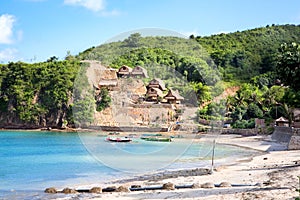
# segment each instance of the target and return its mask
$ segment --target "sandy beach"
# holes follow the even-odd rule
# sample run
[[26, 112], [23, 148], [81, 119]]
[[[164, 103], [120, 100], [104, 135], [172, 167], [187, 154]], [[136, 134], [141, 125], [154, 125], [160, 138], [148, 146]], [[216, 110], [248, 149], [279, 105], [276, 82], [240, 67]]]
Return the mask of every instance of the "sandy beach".
[[[110, 186], [114, 186], [118, 187], [122, 185], [128, 188], [134, 185], [139, 185], [143, 187], [161, 186], [166, 183], [170, 182], [177, 186], [190, 185], [194, 184], [195, 188], [191, 188], [168, 190], [152, 190], [124, 192], [107, 192], [99, 194], [91, 194], [87, 193], [73, 194], [63, 196], [59, 195], [59, 199], [70, 199], [74, 198], [85, 199], [123, 199], [127, 200], [134, 199], [188, 199], [218, 199], [222, 200], [229, 199], [294, 199], [300, 195], [297, 189], [299, 186], [299, 180], [297, 176], [300, 176], [300, 151], [286, 151], [286, 144], [277, 143], [271, 140], [269, 136], [257, 136], [245, 137], [237, 135], [220, 135], [217, 139], [217, 144], [219, 143], [235, 145], [257, 150], [259, 153], [253, 157], [240, 159], [236, 163], [223, 165], [215, 167], [212, 174], [199, 176], [180, 176], [175, 178], [139, 180], [138, 179], [126, 180], [122, 180], [106, 185], [102, 185], [92, 184], [88, 186], [83, 186], [80, 188], [89, 188], [97, 186], [104, 188]], [[203, 184], [208, 182], [212, 183], [216, 186], [223, 182], [231, 183], [231, 187], [225, 187], [203, 188]]]

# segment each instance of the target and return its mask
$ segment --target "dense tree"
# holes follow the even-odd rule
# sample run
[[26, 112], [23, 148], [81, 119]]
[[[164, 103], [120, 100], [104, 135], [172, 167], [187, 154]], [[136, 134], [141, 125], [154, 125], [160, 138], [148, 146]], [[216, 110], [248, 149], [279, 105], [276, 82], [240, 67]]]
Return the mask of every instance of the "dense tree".
[[99, 94], [100, 95], [96, 95], [96, 110], [99, 112], [106, 108], [110, 106], [112, 100], [107, 89], [106, 88], [102, 88]]
[[233, 79], [248, 81], [253, 77], [257, 75], [272, 71], [274, 71], [276, 64], [276, 56], [277, 50], [282, 43], [288, 43], [295, 42], [300, 40], [300, 26], [290, 25], [275, 26], [275, 25], [270, 27], [270, 26], [232, 33], [226, 34], [221, 34], [203, 37], [196, 37], [196, 39], [210, 54], [217, 65], [222, 68], [222, 73], [223, 77], [226, 81], [230, 81]]
[[69, 109], [69, 100], [72, 94], [73, 85], [80, 63], [77, 61], [58, 61], [53, 57], [46, 62], [30, 64], [19, 62], [15, 63], [11, 63], [1, 66], [0, 87], [1, 85], [0, 106], [1, 111], [0, 116], [0, 122], [5, 123], [26, 123], [35, 125], [52, 124], [50, 125], [60, 127], [65, 119]]
[[290, 44], [283, 43], [285, 44], [282, 44], [279, 50], [279, 52], [276, 71], [279, 77], [283, 83], [289, 86], [293, 89], [295, 90], [299, 90], [300, 86], [300, 45], [294, 42]]
[[130, 47], [134, 47], [132, 48], [138, 47], [140, 46], [140, 42], [141, 38], [142, 38], [140, 33], [135, 33], [131, 34], [128, 38], [124, 40], [125, 46]]

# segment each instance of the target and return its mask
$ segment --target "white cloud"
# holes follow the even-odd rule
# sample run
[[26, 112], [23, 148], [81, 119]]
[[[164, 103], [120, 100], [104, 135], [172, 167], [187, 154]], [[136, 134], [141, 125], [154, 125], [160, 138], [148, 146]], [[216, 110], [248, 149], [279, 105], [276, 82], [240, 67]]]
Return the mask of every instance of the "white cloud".
[[68, 5], [77, 6], [81, 6], [85, 7], [85, 8], [96, 12], [101, 11], [105, 9], [105, 4], [104, 0], [64, 0], [64, 4]]
[[0, 15], [0, 44], [11, 44], [13, 41], [12, 37], [13, 35], [13, 26], [16, 20], [14, 16], [13, 15], [5, 14], [4, 15]]
[[0, 50], [0, 63], [3, 63], [15, 60], [18, 52], [16, 49], [12, 48], [7, 48], [3, 50]]

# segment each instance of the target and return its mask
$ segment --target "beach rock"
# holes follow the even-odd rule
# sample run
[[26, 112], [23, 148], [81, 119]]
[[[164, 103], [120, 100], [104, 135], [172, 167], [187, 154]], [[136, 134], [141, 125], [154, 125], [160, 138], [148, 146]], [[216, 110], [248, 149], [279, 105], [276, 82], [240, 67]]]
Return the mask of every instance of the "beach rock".
[[116, 186], [111, 186], [109, 187], [104, 188], [103, 187], [102, 192], [115, 192], [117, 190]]
[[56, 188], [52, 187], [48, 188], [46, 188], [44, 192], [47, 193], [51, 193], [52, 194], [57, 193], [57, 192]]
[[73, 194], [78, 192], [74, 189], [68, 188], [64, 188], [62, 191], [62, 193], [67, 194]]
[[263, 183], [259, 183], [259, 182], [254, 185], [258, 187], [263, 187]]
[[102, 188], [100, 187], [94, 187], [90, 189], [89, 192], [90, 193], [102, 193]]
[[201, 188], [214, 188], [215, 187], [214, 183], [210, 182], [208, 182], [203, 184], [202, 183]]
[[191, 188], [194, 189], [201, 188], [201, 185], [199, 183], [195, 183], [193, 184], [192, 184]]
[[219, 186], [222, 187], [231, 187], [232, 186], [230, 182], [221, 182]]
[[131, 188], [141, 188], [141, 185], [131, 185]]
[[164, 184], [163, 184], [162, 188], [166, 190], [174, 190], [175, 189], [175, 185], [173, 183], [169, 182]]
[[124, 186], [119, 186], [116, 190], [116, 192], [130, 192], [129, 188]]

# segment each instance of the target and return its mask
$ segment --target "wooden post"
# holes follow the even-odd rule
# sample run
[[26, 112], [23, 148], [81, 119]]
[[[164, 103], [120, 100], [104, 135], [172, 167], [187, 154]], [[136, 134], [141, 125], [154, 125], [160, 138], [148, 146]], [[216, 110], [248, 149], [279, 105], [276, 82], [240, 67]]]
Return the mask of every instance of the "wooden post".
[[216, 142], [214, 139], [213, 144], [212, 157], [211, 167], [210, 174], [213, 174], [214, 163], [215, 149]]

